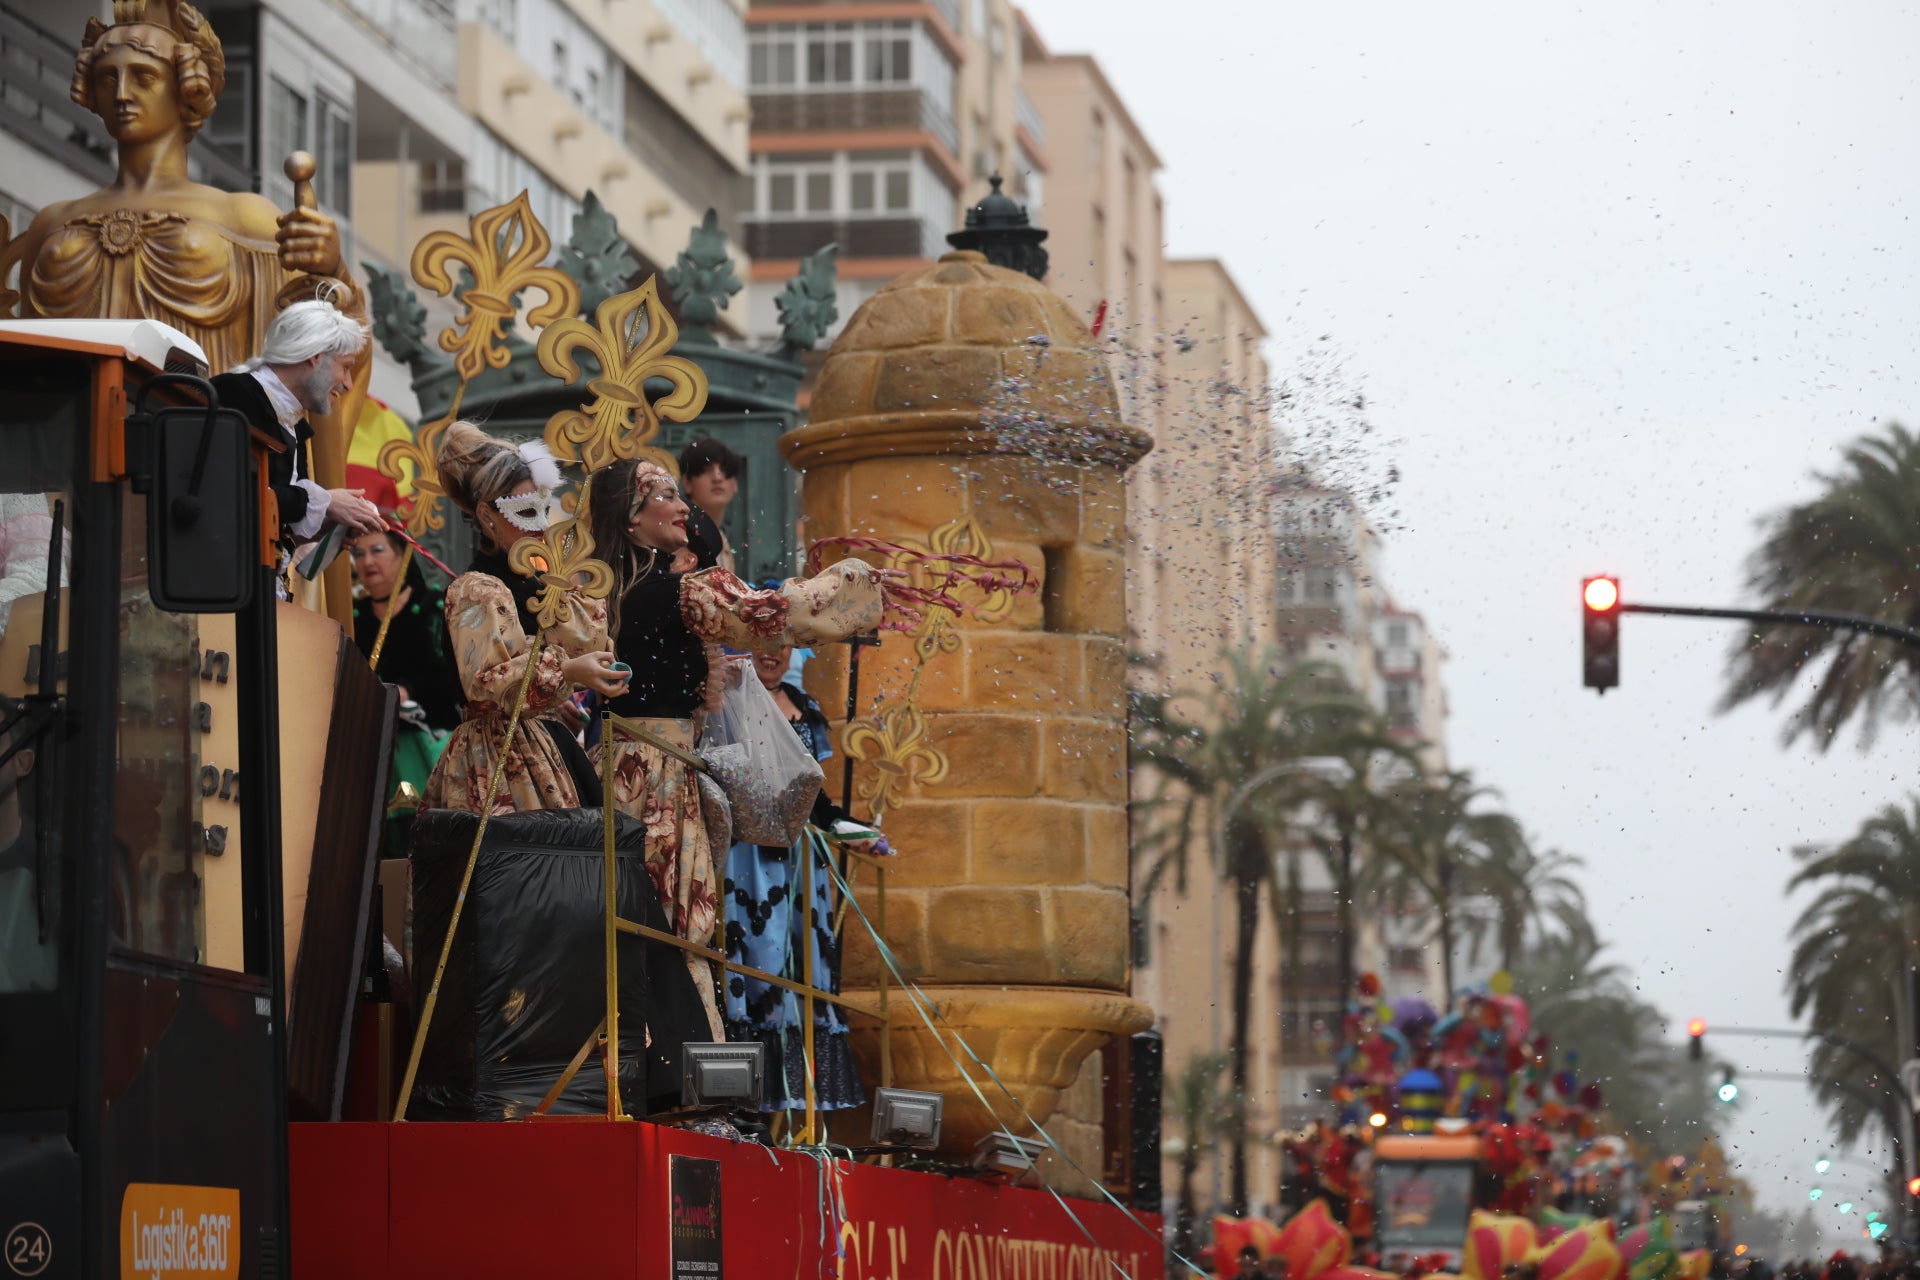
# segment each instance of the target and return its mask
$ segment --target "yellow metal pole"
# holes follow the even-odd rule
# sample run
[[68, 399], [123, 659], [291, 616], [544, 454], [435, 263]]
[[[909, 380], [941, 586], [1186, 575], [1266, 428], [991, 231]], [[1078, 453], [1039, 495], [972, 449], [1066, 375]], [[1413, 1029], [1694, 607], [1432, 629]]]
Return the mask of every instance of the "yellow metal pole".
[[504, 773], [506, 758], [525, 705], [544, 640], [544, 628], [535, 635], [527, 652], [526, 665], [490, 775], [475, 834], [434, 974], [415, 1032], [396, 1107], [394, 1121], [404, 1121], [431, 1020], [486, 830]]
[[604, 837], [604, 938], [606, 973], [606, 1016], [607, 1046], [604, 1059], [606, 1076], [608, 1119], [613, 1120], [625, 1119], [618, 1087], [619, 1056], [617, 890], [616, 839], [616, 809], [614, 804], [615, 748], [610, 712], [602, 710], [602, 798]]
[[396, 607], [395, 596], [404, 586], [414, 552], [413, 543], [407, 542], [404, 547], [394, 585], [390, 590], [386, 612], [382, 617], [369, 658], [370, 670], [377, 672]]
[[[890, 1030], [888, 966], [883, 962], [879, 967], [879, 1001], [881, 1056], [881, 1087], [891, 1087], [893, 1079]], [[887, 937], [886, 914], [886, 870], [883, 864], [876, 862], [874, 866], [876, 889], [876, 912], [878, 933], [882, 941]]]
[[805, 1058], [806, 1143], [810, 1145], [818, 1141], [816, 1130], [817, 1101], [815, 1079], [817, 1065], [815, 1035], [815, 978], [813, 958], [812, 896], [814, 859], [814, 842], [804, 830], [802, 836], [804, 878], [797, 896], [802, 952], [803, 1010], [804, 1024], [803, 1039]]

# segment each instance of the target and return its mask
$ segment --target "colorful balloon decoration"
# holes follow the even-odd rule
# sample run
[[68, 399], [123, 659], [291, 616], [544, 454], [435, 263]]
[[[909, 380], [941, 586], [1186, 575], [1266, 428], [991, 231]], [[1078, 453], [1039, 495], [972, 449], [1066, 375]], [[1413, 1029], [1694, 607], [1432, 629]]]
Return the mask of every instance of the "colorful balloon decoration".
[[1493, 1214], [1478, 1210], [1471, 1214], [1463, 1255], [1461, 1272], [1462, 1280], [1500, 1280], [1507, 1265], [1525, 1260], [1538, 1244], [1534, 1224], [1523, 1217]]
[[1636, 1228], [1621, 1240], [1620, 1245], [1625, 1271], [1625, 1280], [1677, 1280], [1680, 1269], [1680, 1258], [1672, 1243], [1669, 1225], [1665, 1218], [1656, 1216]]
[[1352, 1243], [1347, 1231], [1335, 1221], [1325, 1200], [1317, 1199], [1294, 1215], [1281, 1230], [1271, 1255], [1285, 1259], [1289, 1280], [1311, 1280], [1327, 1271], [1345, 1266], [1351, 1256]]
[[1528, 1255], [1526, 1261], [1537, 1267], [1537, 1280], [1613, 1280], [1621, 1264], [1621, 1253], [1613, 1241], [1611, 1223], [1590, 1220], [1584, 1225], [1568, 1231], [1557, 1239], [1541, 1245]]

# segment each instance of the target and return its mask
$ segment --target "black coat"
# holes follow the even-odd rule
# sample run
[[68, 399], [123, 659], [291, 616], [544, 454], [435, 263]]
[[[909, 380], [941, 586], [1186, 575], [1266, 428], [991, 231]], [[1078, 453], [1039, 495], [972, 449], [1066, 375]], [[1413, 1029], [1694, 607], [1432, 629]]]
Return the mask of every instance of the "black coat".
[[[314, 433], [304, 416], [296, 427], [290, 448], [269, 454], [268, 479], [278, 505], [282, 544], [289, 543], [288, 529], [297, 524], [306, 516], [310, 496], [307, 490], [293, 482], [297, 479], [310, 479], [310, 442]], [[226, 373], [210, 379], [222, 406], [240, 412], [250, 424], [273, 439], [286, 443], [287, 435], [264, 388], [251, 373]]]

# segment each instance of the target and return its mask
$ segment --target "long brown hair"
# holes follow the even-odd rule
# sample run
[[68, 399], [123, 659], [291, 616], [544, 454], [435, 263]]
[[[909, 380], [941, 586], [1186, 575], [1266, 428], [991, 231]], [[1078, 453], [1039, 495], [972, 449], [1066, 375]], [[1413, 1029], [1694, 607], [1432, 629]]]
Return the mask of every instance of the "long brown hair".
[[628, 537], [634, 494], [635, 477], [639, 467], [638, 459], [620, 459], [590, 474], [588, 484], [589, 526], [597, 558], [609, 565], [614, 574], [614, 586], [608, 597], [608, 633], [610, 640], [619, 634], [624, 597], [635, 582], [654, 566], [651, 558], [641, 567]]

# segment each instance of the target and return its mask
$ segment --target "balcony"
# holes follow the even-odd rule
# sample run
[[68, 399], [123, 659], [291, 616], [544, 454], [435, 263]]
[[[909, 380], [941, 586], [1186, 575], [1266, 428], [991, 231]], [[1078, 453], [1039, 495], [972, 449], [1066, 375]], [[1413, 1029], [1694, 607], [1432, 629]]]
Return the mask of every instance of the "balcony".
[[[23, 140], [55, 161], [104, 186], [115, 178], [115, 146], [102, 121], [88, 110], [72, 102], [70, 95], [77, 47], [45, 31], [13, 11], [0, 6], [0, 129]], [[257, 178], [238, 158], [202, 136], [188, 151], [191, 178], [228, 191], [253, 191]]]
[[888, 130], [920, 131], [930, 134], [953, 156], [958, 154], [958, 133], [949, 115], [919, 89], [755, 92], [751, 97], [753, 132], [770, 134]]
[[808, 256], [830, 242], [838, 245], [841, 257], [934, 259], [947, 249], [942, 228], [918, 218], [847, 219], [748, 221], [744, 228], [744, 241], [748, 254], [755, 259], [793, 259]]
[[721, 79], [738, 92], [747, 88], [747, 38], [744, 18], [728, 0], [652, 0], [667, 20], [682, 33], [712, 66]]
[[456, 19], [451, 0], [336, 0], [358, 16], [372, 31], [441, 87], [452, 92], [458, 86]]
[[1022, 87], [1016, 87], [1014, 106], [1016, 124], [1039, 146], [1045, 146], [1045, 126], [1040, 114]]

